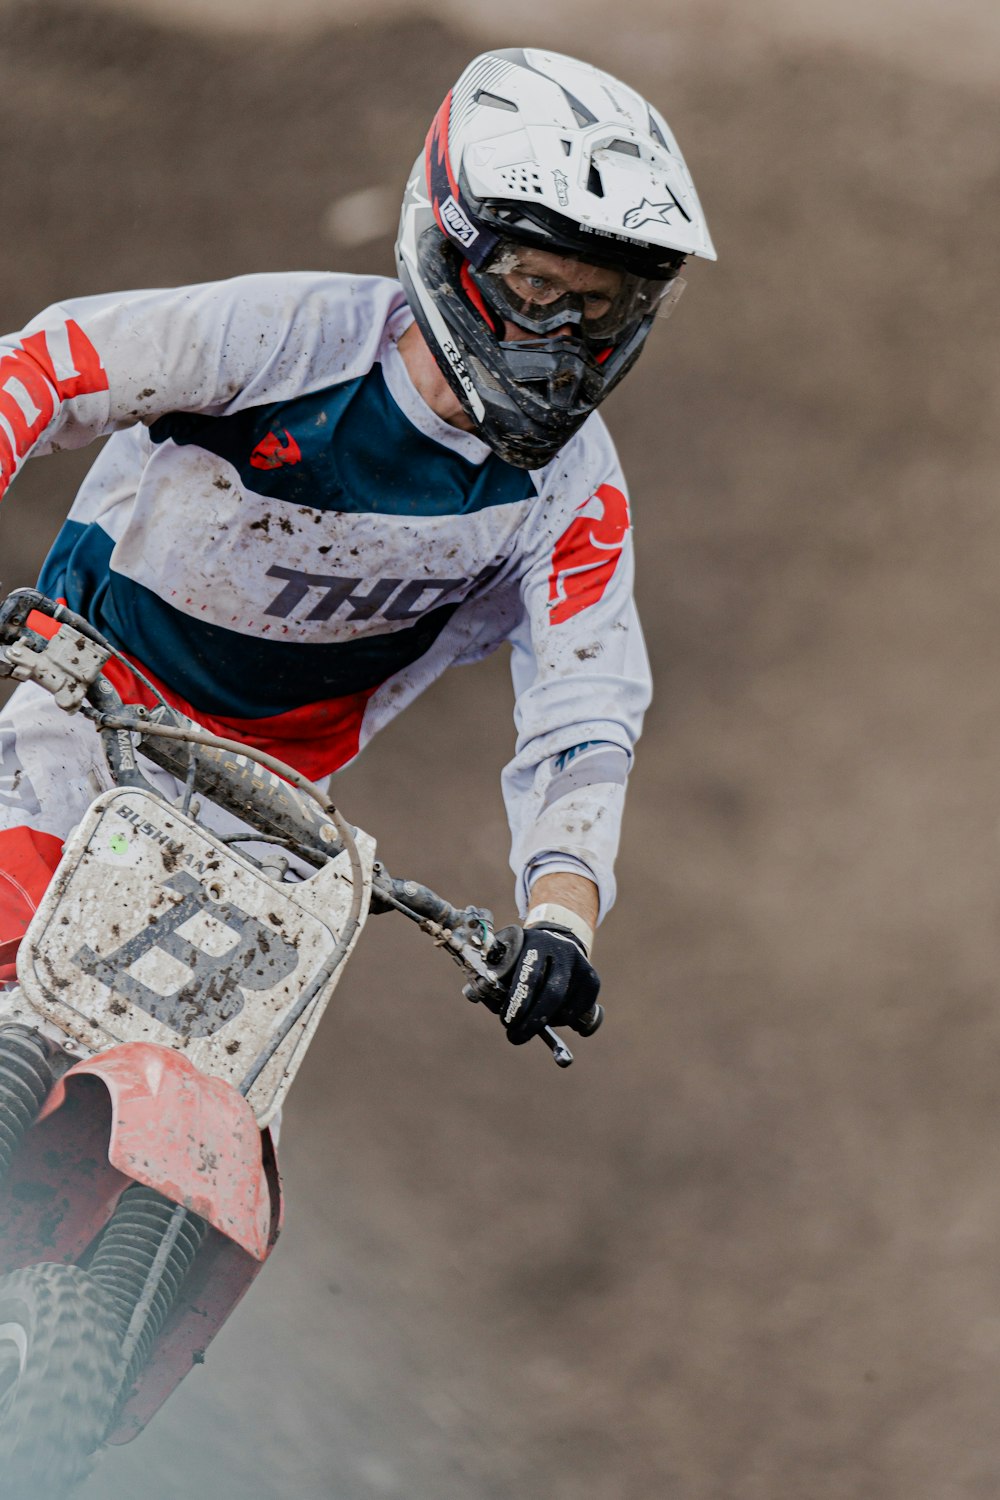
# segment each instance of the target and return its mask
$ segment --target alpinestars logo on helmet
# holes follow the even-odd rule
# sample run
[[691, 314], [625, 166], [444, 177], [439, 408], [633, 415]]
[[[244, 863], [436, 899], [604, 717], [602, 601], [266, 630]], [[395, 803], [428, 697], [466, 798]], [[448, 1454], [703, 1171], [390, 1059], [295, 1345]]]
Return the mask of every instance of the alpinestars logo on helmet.
[[654, 203], [644, 198], [640, 204], [632, 208], [624, 215], [623, 226], [635, 231], [647, 224], [665, 224], [670, 222], [669, 215], [678, 210], [683, 213], [681, 206], [673, 197], [668, 202]]

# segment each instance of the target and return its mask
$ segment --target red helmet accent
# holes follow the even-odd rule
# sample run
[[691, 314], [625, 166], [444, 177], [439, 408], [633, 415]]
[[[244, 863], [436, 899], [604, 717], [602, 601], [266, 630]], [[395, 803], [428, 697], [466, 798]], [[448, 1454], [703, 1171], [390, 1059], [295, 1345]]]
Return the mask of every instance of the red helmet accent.
[[498, 334], [503, 332], [502, 326], [498, 323], [488, 307], [479, 288], [473, 279], [467, 262], [463, 261], [460, 270], [460, 282], [464, 292], [477, 310], [493, 333]]
[[452, 91], [449, 91], [434, 118], [425, 141], [425, 161], [427, 188], [435, 218], [441, 230], [446, 232], [440, 211], [442, 180], [442, 169], [452, 196], [458, 201], [459, 189], [451, 167], [448, 145]]

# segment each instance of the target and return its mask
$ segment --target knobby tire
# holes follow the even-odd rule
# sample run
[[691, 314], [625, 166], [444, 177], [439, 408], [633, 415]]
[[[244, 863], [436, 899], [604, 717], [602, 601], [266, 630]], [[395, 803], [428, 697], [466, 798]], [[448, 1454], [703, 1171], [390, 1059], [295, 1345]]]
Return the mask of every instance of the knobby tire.
[[111, 1301], [88, 1273], [75, 1265], [37, 1264], [0, 1278], [0, 1500], [62, 1500], [90, 1472], [92, 1455], [101, 1447], [113, 1411], [119, 1374], [120, 1325]]

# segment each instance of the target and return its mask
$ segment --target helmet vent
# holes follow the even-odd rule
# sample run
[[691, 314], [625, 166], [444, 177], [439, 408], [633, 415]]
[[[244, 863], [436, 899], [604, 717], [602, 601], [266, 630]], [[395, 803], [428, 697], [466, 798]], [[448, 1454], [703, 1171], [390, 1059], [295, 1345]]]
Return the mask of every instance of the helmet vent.
[[533, 192], [540, 195], [544, 192], [538, 171], [533, 164], [526, 163], [505, 168], [500, 171], [500, 176], [506, 187], [511, 191], [526, 192]]
[[563, 86], [561, 86], [564, 96], [569, 104], [578, 125], [583, 128], [597, 123], [597, 116], [593, 113]]
[[563, 138], [561, 144], [562, 144], [564, 155], [569, 156], [572, 151], [572, 141]]
[[617, 139], [610, 142], [605, 149], [616, 152], [620, 154], [636, 158], [640, 157], [640, 149], [636, 143]]
[[603, 197], [605, 194], [602, 179], [599, 171], [595, 164], [591, 161], [588, 177], [587, 188], [590, 193], [598, 197]]
[[649, 113], [649, 125], [650, 133], [655, 141], [663, 148], [667, 150], [667, 145], [662, 133], [651, 112]]
[[518, 112], [519, 107], [516, 103], [491, 93], [486, 90], [479, 90], [475, 96], [474, 103], [480, 104], [510, 112]]

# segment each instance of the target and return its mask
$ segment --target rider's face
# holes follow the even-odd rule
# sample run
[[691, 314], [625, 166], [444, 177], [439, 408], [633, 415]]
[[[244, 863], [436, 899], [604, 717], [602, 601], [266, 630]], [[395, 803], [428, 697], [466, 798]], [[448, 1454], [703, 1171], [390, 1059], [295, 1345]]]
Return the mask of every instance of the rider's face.
[[[622, 288], [623, 278], [621, 272], [532, 247], [518, 248], [516, 262], [503, 272], [503, 280], [513, 300], [533, 310], [548, 308], [568, 296], [578, 301], [584, 324], [607, 316]], [[538, 334], [510, 320], [505, 320], [505, 337], [508, 342], [536, 338]], [[576, 331], [570, 322], [552, 331], [549, 336], [566, 336]]]

